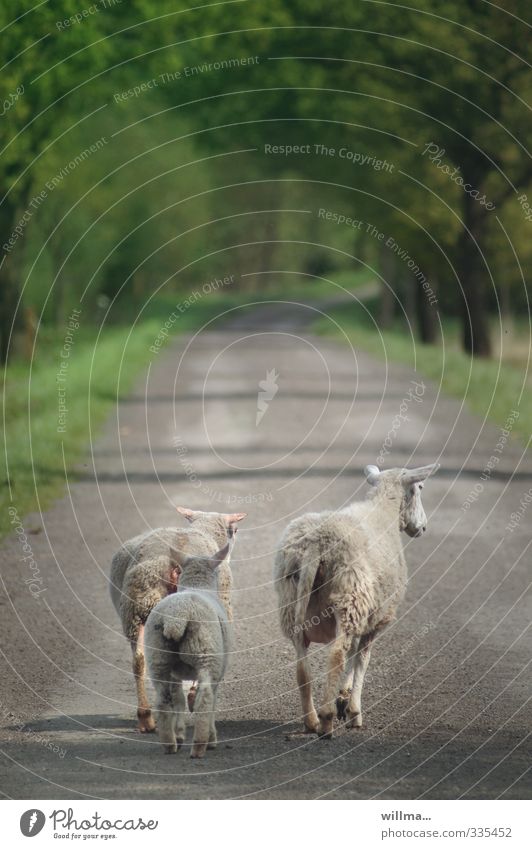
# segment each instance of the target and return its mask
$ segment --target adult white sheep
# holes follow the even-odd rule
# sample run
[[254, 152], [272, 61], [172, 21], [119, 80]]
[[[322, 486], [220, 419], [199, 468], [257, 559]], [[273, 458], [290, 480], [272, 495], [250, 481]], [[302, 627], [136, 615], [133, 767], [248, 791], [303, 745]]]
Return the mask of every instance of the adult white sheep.
[[[364, 472], [368, 481], [374, 488], [366, 501], [353, 503], [338, 512], [309, 513], [291, 522], [284, 532], [276, 555], [274, 579], [280, 605], [281, 630], [293, 642], [297, 657], [297, 680], [300, 692], [306, 732], [331, 738], [335, 706], [339, 718], [346, 718], [349, 728], [362, 726], [361, 695], [373, 639], [393, 619], [405, 592], [407, 573], [400, 532], [404, 531], [411, 537], [420, 537], [426, 529], [426, 518], [420, 495], [424, 480], [439, 468], [439, 463], [411, 470], [395, 469], [381, 471], [375, 466], [366, 466]], [[307, 653], [310, 643], [330, 644], [325, 696], [318, 714], [314, 707]]]

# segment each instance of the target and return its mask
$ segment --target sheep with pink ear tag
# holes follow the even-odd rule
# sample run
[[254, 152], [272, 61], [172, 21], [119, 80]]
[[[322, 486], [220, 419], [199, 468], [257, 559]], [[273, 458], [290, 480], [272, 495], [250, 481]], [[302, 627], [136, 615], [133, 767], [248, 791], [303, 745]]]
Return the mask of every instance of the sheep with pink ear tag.
[[[124, 634], [130, 642], [133, 658], [133, 672], [136, 684], [138, 728], [142, 732], [154, 732], [155, 724], [146, 691], [145, 676], [144, 626], [151, 610], [161, 599], [176, 592], [181, 575], [181, 561], [184, 556], [210, 557], [223, 548], [226, 543], [234, 538], [238, 523], [246, 517], [246, 513], [225, 513], [206, 512], [177, 507], [177, 511], [188, 520], [189, 526], [185, 528], [167, 527], [148, 531], [124, 543], [112, 559], [110, 577], [110, 587], [111, 599], [120, 618]], [[231, 594], [232, 576], [227, 555], [216, 572], [217, 591], [229, 621], [232, 620]], [[189, 694], [189, 708], [193, 708], [196, 689], [193, 685]]]

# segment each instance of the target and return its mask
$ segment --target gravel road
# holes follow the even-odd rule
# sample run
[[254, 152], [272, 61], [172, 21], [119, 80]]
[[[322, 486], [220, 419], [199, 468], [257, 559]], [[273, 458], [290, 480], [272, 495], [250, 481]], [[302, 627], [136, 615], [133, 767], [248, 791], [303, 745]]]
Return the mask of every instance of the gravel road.
[[[33, 576], [15, 533], [2, 543], [2, 596], [1, 791], [6, 798], [50, 799], [81, 798], [522, 798], [530, 796], [530, 633], [530, 504], [512, 531], [506, 528], [532, 484], [532, 466], [511, 437], [501, 446], [501, 431], [467, 412], [459, 401], [447, 399], [407, 367], [384, 362], [307, 332], [316, 313], [310, 308], [273, 303], [233, 312], [225, 323], [193, 337], [183, 337], [160, 352], [128, 398], [113, 412], [64, 496], [48, 512], [20, 517], [42, 581], [35, 596], [25, 582]], [[364, 729], [347, 732], [339, 726], [332, 740], [286, 738], [299, 724], [293, 650], [280, 636], [271, 581], [273, 549], [286, 522], [305, 511], [338, 507], [365, 494], [362, 466], [377, 459], [386, 443], [391, 465], [419, 465], [439, 460], [443, 467], [423, 490], [429, 530], [420, 541], [404, 537], [410, 576], [407, 597], [396, 623], [379, 639], [366, 680]], [[156, 736], [137, 734], [130, 654], [109, 598], [107, 578], [110, 558], [121, 542], [148, 527], [179, 524], [175, 504], [197, 509], [248, 510], [234, 553], [235, 650], [221, 693], [218, 723], [220, 746], [202, 762], [190, 761], [186, 749], [174, 757], [162, 756]], [[257, 426], [258, 383], [268, 377], [279, 386]], [[322, 682], [324, 651], [317, 646], [312, 659], [317, 689]], [[498, 457], [492, 471], [480, 478], [491, 456]]]

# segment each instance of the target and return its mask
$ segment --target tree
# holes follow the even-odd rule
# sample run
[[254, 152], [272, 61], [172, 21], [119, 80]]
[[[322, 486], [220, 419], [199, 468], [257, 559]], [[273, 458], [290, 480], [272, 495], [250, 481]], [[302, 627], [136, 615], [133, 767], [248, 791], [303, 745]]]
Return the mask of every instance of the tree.
[[138, 0], [123, 4], [109, 0], [81, 9], [77, 0], [58, 0], [52, 4], [35, 4], [27, 0], [19, 0], [15, 18], [5, 3], [0, 8], [0, 29], [3, 34], [3, 67], [0, 79], [0, 99], [3, 103], [0, 145], [1, 192], [0, 197], [0, 230], [2, 253], [0, 269], [0, 362], [5, 362], [8, 352], [10, 334], [16, 315], [20, 283], [21, 251], [27, 229], [35, 219], [48, 194], [45, 186], [34, 186], [34, 172], [40, 157], [59, 140], [85, 121], [97, 110], [106, 108], [109, 88], [104, 72], [129, 54], [130, 44], [125, 38], [112, 38], [113, 33], [147, 13], [156, 4]]
[[[525, 145], [526, 96], [530, 87], [530, 43], [525, 22], [526, 4], [512, 0], [503, 8], [477, 0], [446, 0], [445, 4], [419, 0], [412, 7], [362, 3], [328, 7], [319, 0], [294, 0], [288, 9], [276, 3], [246, 5], [244, 16], [239, 8], [218, 7], [204, 12], [200, 33], [183, 49], [191, 64], [245, 51], [261, 53], [276, 60], [246, 69], [245, 76], [207, 75], [192, 82], [191, 91], [204, 99], [193, 106], [199, 121], [214, 125], [247, 120], [237, 128], [241, 138], [260, 147], [265, 125], [270, 138], [289, 142], [301, 139], [303, 125], [306, 140], [335, 146], [354, 135], [358, 145], [368, 145], [377, 155], [392, 156], [398, 171], [408, 165], [419, 182], [399, 187], [404, 209], [423, 208], [435, 221], [437, 243], [441, 233], [447, 264], [452, 264], [456, 302], [461, 304], [464, 349], [480, 356], [489, 355], [490, 249], [488, 238], [490, 214], [517, 191], [526, 186], [532, 174]], [[375, 172], [358, 170], [355, 187], [378, 195], [382, 180]], [[402, 215], [382, 204], [378, 216], [382, 227], [394, 228]], [[433, 337], [424, 303], [418, 298], [421, 335]], [[290, 161], [290, 167], [308, 175], [316, 163], [311, 158]], [[422, 153], [429, 143], [441, 151], [441, 168]], [[325, 162], [323, 172], [345, 175], [345, 162]], [[415, 151], [394, 139], [394, 134], [417, 144]], [[437, 249], [431, 253], [436, 270], [442, 262]], [[411, 229], [410, 244], [420, 236]], [[237, 99], [231, 93], [243, 88]], [[272, 161], [261, 163], [267, 171]]]

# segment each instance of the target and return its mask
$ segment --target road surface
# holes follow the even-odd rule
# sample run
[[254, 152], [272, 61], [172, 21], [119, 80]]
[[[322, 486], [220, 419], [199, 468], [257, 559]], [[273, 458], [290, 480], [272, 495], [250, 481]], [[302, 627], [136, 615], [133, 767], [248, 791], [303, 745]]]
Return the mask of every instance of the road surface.
[[[2, 600], [1, 791], [6, 798], [52, 799], [79, 798], [522, 798], [530, 795], [530, 635], [530, 506], [512, 531], [506, 528], [532, 484], [532, 469], [519, 444], [510, 439], [497, 451], [501, 431], [467, 412], [460, 402], [443, 397], [410, 368], [383, 362], [307, 331], [314, 310], [275, 303], [233, 312], [222, 326], [171, 343], [157, 355], [131, 395], [111, 415], [64, 497], [45, 513], [21, 518], [42, 581], [37, 598], [28, 591], [28, 568], [15, 533], [2, 543]], [[347, 732], [339, 726], [332, 740], [286, 738], [299, 724], [293, 650], [280, 635], [271, 580], [273, 549], [287, 521], [305, 511], [338, 507], [364, 495], [363, 465], [375, 461], [388, 445], [390, 465], [418, 465], [439, 460], [443, 468], [424, 488], [424, 503], [429, 520], [427, 533], [420, 541], [404, 537], [410, 576], [408, 593], [398, 619], [378, 641], [366, 680], [363, 730]], [[137, 734], [129, 649], [109, 598], [107, 580], [110, 557], [122, 541], [149, 527], [179, 524], [175, 504], [198, 509], [247, 510], [234, 553], [235, 650], [221, 692], [218, 721], [219, 747], [201, 762], [191, 761], [186, 750], [172, 757], [162, 755], [156, 736]], [[258, 383], [267, 380], [271, 397], [257, 426]], [[324, 650], [317, 646], [312, 661], [317, 689], [322, 682]], [[491, 473], [480, 477], [493, 454], [499, 458]]]

